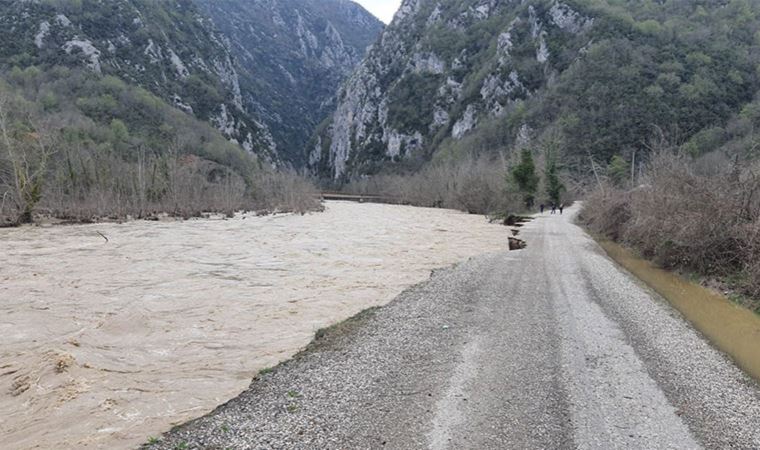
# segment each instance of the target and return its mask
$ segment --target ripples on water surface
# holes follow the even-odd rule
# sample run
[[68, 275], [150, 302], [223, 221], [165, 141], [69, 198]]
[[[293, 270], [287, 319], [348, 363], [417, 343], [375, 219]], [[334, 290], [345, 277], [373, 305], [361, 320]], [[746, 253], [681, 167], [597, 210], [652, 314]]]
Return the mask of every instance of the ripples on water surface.
[[[330, 202], [325, 213], [302, 216], [287, 215], [178, 222], [140, 222], [0, 230], [0, 247], [5, 260], [0, 267], [0, 437], [4, 449], [84, 447], [131, 448], [178, 423], [203, 414], [244, 390], [256, 372], [284, 360], [308, 343], [317, 329], [344, 319], [366, 308], [387, 303], [408, 286], [427, 279], [431, 269], [446, 266], [475, 255], [506, 248], [507, 228], [488, 224], [484, 218], [450, 211], [399, 206]], [[97, 232], [109, 237], [108, 244]]]

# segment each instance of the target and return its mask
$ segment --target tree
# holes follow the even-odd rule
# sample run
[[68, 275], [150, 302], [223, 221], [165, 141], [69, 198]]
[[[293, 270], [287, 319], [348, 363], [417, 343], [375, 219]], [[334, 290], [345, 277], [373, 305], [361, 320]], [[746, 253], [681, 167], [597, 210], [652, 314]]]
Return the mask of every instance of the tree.
[[111, 122], [110, 127], [113, 137], [117, 143], [126, 143], [129, 139], [129, 133], [128, 129], [126, 125], [122, 120], [118, 119], [113, 119]]
[[538, 188], [539, 178], [536, 172], [534, 161], [530, 150], [526, 149], [521, 151], [520, 163], [512, 169], [511, 175], [513, 180], [516, 185], [518, 190], [523, 196], [524, 205], [528, 208], [532, 208], [535, 202], [535, 195]]
[[558, 175], [558, 166], [555, 158], [551, 155], [549, 155], [546, 166], [545, 173], [546, 192], [550, 201], [556, 205], [560, 204], [561, 200], [561, 195], [565, 188]]
[[49, 133], [41, 125], [33, 126], [33, 120], [29, 117], [19, 126], [14, 123], [10, 114], [12, 98], [4, 93], [0, 92], [0, 195], [0, 215], [5, 215], [6, 204], [10, 204], [11, 221], [16, 224], [31, 223], [34, 209], [42, 197], [43, 182], [47, 173], [48, 162], [53, 153], [52, 146], [49, 142]]
[[621, 187], [625, 184], [629, 176], [629, 165], [622, 157], [618, 155], [614, 155], [607, 169], [608, 175], [610, 179], [616, 186]]

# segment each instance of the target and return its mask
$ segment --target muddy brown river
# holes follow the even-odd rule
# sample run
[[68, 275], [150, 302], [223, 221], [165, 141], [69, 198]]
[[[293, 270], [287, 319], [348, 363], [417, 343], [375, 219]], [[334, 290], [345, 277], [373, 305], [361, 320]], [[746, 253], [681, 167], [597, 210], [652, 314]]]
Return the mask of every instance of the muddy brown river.
[[206, 413], [245, 389], [256, 372], [290, 357], [309, 342], [316, 330], [351, 316], [368, 307], [386, 304], [405, 288], [426, 279], [432, 269], [456, 263], [475, 255], [507, 248], [507, 229], [476, 216], [450, 211], [399, 206], [328, 202], [326, 212], [302, 216], [237, 217], [230, 220], [203, 220], [0, 229], [0, 336], [0, 441], [4, 450], [35, 448], [132, 448], [177, 424]]

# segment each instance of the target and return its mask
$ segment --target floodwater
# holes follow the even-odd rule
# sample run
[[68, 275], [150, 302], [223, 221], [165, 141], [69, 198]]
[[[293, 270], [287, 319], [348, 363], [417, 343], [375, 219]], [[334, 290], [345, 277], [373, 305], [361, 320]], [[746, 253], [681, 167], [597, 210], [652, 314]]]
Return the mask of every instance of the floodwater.
[[479, 254], [506, 249], [508, 229], [476, 216], [451, 211], [400, 206], [328, 202], [325, 213], [205, 220], [21, 228], [0, 230], [0, 377], [0, 445], [4, 450], [35, 448], [133, 448], [174, 425], [202, 415], [244, 390], [256, 372], [289, 358], [310, 341], [315, 331], [371, 307], [387, 303], [407, 287], [426, 279], [432, 269], [455, 263]]
[[599, 242], [608, 255], [668, 300], [695, 328], [701, 332], [718, 348], [727, 354], [750, 375], [760, 382], [760, 318], [757, 314], [732, 302], [718, 292], [708, 289], [665, 270], [658, 268], [650, 262], [637, 257], [631, 252], [618, 244], [608, 241]]

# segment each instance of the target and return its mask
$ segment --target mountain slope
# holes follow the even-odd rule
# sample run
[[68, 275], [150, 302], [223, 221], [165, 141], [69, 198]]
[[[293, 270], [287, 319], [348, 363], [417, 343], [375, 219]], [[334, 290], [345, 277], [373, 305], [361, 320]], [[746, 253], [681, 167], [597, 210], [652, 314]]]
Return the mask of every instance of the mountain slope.
[[368, 46], [374, 41], [382, 29], [383, 24], [356, 3], [345, 0], [196, 0], [201, 9], [212, 19], [221, 32], [228, 38], [232, 53], [242, 69], [240, 83], [244, 106], [255, 112], [270, 129], [280, 155], [298, 167], [305, 163], [304, 147], [317, 125], [331, 110], [331, 101], [339, 85], [362, 59]]
[[23, 70], [33, 66], [45, 71], [58, 65], [76, 69], [84, 68], [97, 75], [114, 75], [131, 84], [143, 87], [179, 109], [211, 123], [225, 135], [245, 148], [273, 160], [277, 159], [269, 133], [244, 107], [238, 71], [224, 39], [198, 10], [192, 0], [115, 0], [107, 2], [92, 0], [57, 0], [40, 2], [8, 1], [0, 3], [0, 38], [4, 43], [0, 50], [0, 65], [7, 70], [14, 68]]
[[561, 153], [564, 162], [579, 171], [588, 170], [590, 156], [604, 163], [617, 154], [628, 157], [647, 150], [646, 142], [659, 129], [686, 145], [706, 130], [719, 129], [725, 132], [729, 119], [751, 100], [758, 87], [758, 37], [760, 4], [741, 0], [713, 2], [649, 2], [590, 0], [465, 0], [405, 0], [398, 14], [340, 92], [336, 111], [310, 144], [309, 168], [315, 173], [339, 180], [401, 166], [417, 167], [433, 158], [459, 155], [469, 152], [507, 152], [516, 146], [551, 147]]

